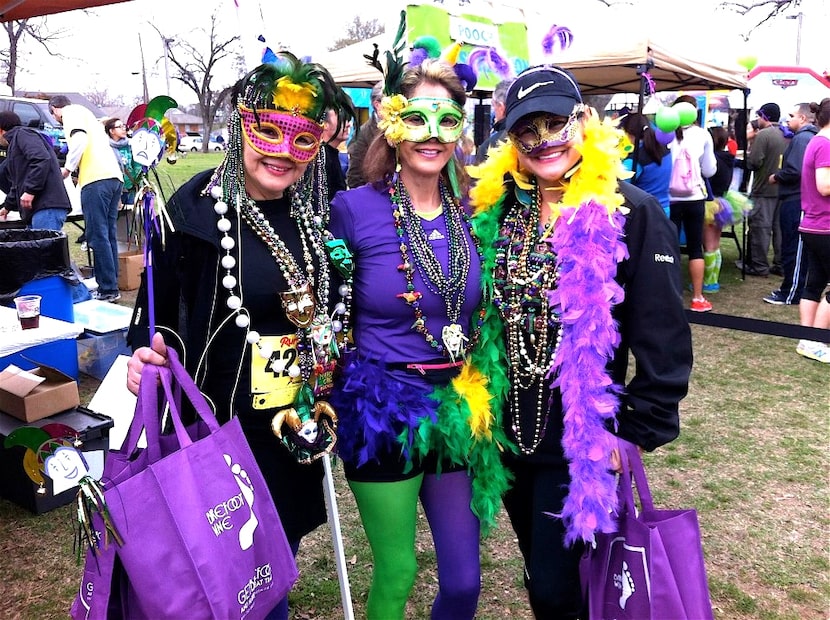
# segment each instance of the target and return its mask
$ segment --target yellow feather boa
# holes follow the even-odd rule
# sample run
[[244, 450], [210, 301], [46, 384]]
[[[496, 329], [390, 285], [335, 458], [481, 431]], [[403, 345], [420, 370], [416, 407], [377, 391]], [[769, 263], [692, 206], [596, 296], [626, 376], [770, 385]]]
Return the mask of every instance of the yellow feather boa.
[[[584, 127], [584, 141], [575, 147], [583, 155], [578, 169], [567, 182], [563, 180], [564, 193], [561, 202], [551, 205], [553, 217], [558, 217], [562, 207], [577, 207], [590, 199], [606, 206], [609, 215], [623, 207], [623, 197], [617, 190], [618, 179], [628, 179], [632, 173], [626, 170], [622, 162], [632, 147], [624, 132], [616, 127], [610, 119], [601, 120], [592, 115], [586, 119]], [[488, 157], [482, 165], [467, 167], [470, 176], [478, 180], [469, 195], [475, 214], [497, 203], [504, 192], [504, 176], [509, 173], [519, 188], [527, 190], [533, 187], [526, 173], [520, 170], [517, 151], [510, 141], [506, 140], [488, 152]]]

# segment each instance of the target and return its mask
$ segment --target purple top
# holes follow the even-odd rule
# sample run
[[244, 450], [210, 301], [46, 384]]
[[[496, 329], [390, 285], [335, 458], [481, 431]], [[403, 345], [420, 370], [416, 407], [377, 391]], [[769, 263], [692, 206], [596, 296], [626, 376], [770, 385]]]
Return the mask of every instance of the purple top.
[[830, 167], [830, 139], [821, 135], [816, 135], [808, 144], [804, 156], [801, 180], [801, 204], [803, 212], [803, 218], [799, 227], [799, 231], [808, 233], [823, 234], [830, 234], [830, 196], [822, 196], [818, 191], [816, 183], [816, 169]]
[[[391, 363], [434, 361], [439, 355], [412, 326], [415, 321], [414, 309], [396, 295], [406, 291], [405, 273], [397, 269], [402, 261], [388, 190], [376, 190], [370, 184], [337, 194], [332, 202], [330, 230], [335, 237], [344, 239], [354, 256], [355, 265], [352, 318], [355, 342], [361, 355]], [[476, 248], [465, 226], [465, 237], [470, 249], [471, 262], [462, 309], [458, 322], [463, 327], [465, 336], [469, 338], [472, 331], [471, 318], [481, 300], [479, 258]], [[429, 331], [440, 343], [442, 328], [449, 323], [444, 300], [428, 289], [416, 267], [413, 274], [414, 289], [424, 295], [419, 302]], [[444, 214], [430, 221], [420, 220], [446, 276], [448, 260], [448, 236]]]

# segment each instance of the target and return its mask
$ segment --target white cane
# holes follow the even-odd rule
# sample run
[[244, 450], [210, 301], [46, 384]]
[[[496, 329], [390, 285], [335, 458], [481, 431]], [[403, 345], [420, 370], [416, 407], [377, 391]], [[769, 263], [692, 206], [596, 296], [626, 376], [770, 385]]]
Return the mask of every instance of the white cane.
[[341, 595], [341, 602], [345, 620], [354, 620], [354, 615], [351, 597], [348, 574], [346, 564], [338, 510], [333, 478], [330, 455], [326, 453], [323, 457], [325, 476], [323, 484], [329, 522], [335, 555], [338, 577]]

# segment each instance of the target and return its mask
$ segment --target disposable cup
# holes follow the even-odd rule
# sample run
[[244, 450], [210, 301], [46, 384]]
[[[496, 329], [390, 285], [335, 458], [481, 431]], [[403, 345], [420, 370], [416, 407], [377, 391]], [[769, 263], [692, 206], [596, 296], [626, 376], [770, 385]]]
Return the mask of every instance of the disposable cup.
[[19, 321], [22, 329], [31, 329], [39, 327], [41, 295], [25, 295], [14, 298], [14, 302], [16, 307]]

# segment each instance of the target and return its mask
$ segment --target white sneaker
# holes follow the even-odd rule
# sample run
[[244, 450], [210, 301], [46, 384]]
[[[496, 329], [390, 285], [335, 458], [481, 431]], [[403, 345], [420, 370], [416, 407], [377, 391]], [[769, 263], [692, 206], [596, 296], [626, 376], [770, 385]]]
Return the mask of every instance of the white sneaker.
[[807, 358], [824, 363], [830, 364], [830, 348], [826, 344], [803, 340], [801, 340], [797, 346], [797, 353]]

